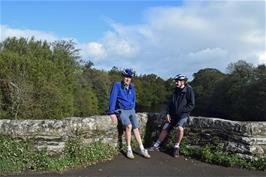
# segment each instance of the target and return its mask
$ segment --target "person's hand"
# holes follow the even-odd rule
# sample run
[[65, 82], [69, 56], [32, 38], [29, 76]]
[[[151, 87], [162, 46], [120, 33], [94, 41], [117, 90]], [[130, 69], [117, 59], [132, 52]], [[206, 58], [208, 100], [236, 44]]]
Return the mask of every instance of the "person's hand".
[[110, 116], [112, 120], [113, 123], [117, 123], [117, 118], [116, 114], [111, 114]]
[[171, 121], [171, 116], [168, 114], [167, 113], [166, 119], [169, 124]]

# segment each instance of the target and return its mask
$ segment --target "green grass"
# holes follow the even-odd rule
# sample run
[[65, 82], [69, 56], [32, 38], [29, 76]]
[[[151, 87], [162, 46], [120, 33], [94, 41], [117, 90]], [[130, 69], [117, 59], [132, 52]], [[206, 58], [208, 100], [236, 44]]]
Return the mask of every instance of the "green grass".
[[[216, 146], [210, 145], [205, 145], [207, 146], [201, 148], [195, 147], [189, 145], [187, 140], [184, 138], [181, 145], [180, 150], [181, 154], [182, 154], [189, 157], [195, 158], [207, 163], [219, 165], [229, 167], [235, 167], [248, 169], [253, 170], [262, 170], [262, 171], [266, 170], [266, 156], [259, 157], [256, 159], [250, 160], [252, 159], [246, 159], [230, 152], [222, 150], [222, 149]], [[171, 146], [171, 142], [166, 148], [169, 149]]]
[[6, 137], [0, 137], [0, 174], [19, 173], [25, 171], [56, 171], [60, 172], [68, 168], [71, 168], [77, 166], [87, 166], [93, 164], [97, 162], [111, 159], [118, 152], [115, 148], [109, 145], [99, 142], [91, 144], [87, 146], [82, 145], [80, 139], [72, 139], [68, 141], [65, 148], [63, 153], [59, 155], [55, 156], [49, 155], [46, 149], [39, 151], [34, 147], [32, 142], [28, 141], [14, 141], [13, 139]]

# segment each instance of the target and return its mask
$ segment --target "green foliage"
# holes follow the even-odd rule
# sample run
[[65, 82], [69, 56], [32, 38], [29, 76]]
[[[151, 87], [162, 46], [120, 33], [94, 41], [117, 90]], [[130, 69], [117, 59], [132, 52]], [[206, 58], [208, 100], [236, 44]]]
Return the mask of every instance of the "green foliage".
[[201, 152], [201, 159], [206, 162], [209, 162], [210, 163], [213, 157], [213, 155], [211, 151], [210, 147], [207, 146], [204, 148], [203, 149]]
[[92, 86], [83, 74], [81, 74], [77, 76], [74, 92], [74, 103], [75, 113], [74, 111], [75, 116], [79, 116], [82, 117], [87, 116], [94, 115], [99, 113], [99, 109], [97, 96], [94, 91], [93, 92]]
[[252, 163], [255, 168], [259, 170], [266, 170], [266, 157], [262, 157], [260, 158]]
[[121, 75], [122, 69], [118, 69], [117, 67], [113, 67], [108, 73], [110, 80], [111, 83], [117, 82], [117, 81], [121, 80]]
[[53, 156], [49, 155], [46, 149], [38, 150], [34, 147], [32, 142], [26, 141], [16, 141], [10, 138], [6, 137], [0, 137], [0, 174], [16, 173], [28, 170], [37, 171], [49, 171], [53, 170], [57, 171], [61, 171], [67, 168], [73, 167], [79, 165], [89, 165], [96, 162], [111, 159], [117, 152], [115, 148], [111, 146], [99, 142], [85, 146], [86, 145], [82, 145], [80, 139], [72, 139], [68, 141], [63, 154]]
[[167, 101], [167, 97], [169, 94], [166, 89], [165, 81], [161, 78], [153, 74], [148, 74], [150, 75], [144, 75], [140, 77], [138, 77], [134, 80], [139, 80], [139, 82], [137, 82], [136, 89], [138, 92], [138, 100], [141, 106], [151, 106], [157, 104], [164, 103]]
[[[79, 50], [75, 48], [75, 44], [71, 41], [58, 41], [51, 43], [44, 41], [38, 41], [33, 38], [29, 39], [21, 38], [9, 38], [0, 43], [0, 118], [19, 119], [60, 119], [71, 116], [88, 116], [98, 114], [105, 114], [108, 109], [110, 89], [113, 83], [121, 80], [121, 69], [114, 67], [108, 72], [93, 68], [94, 64], [90, 61], [84, 64], [79, 61]], [[235, 63], [229, 64], [227, 75], [215, 69], [209, 68], [202, 69], [195, 73], [191, 84], [195, 92], [196, 100], [196, 104], [193, 114], [203, 116], [212, 116], [235, 120], [256, 120], [261, 121], [266, 120], [266, 65], [260, 65], [256, 67], [242, 60]], [[137, 109], [141, 110], [144, 109], [152, 111], [161, 111], [160, 107], [164, 107], [175, 87], [173, 79], [164, 80], [155, 74], [141, 75], [140, 76], [136, 75], [133, 79], [136, 89]]]
[[81, 75], [79, 79], [80, 84], [82, 85], [84, 89], [86, 89], [90, 88], [91, 92], [93, 92], [93, 98], [94, 96], [96, 97], [92, 99], [96, 102], [97, 102], [97, 107], [94, 108], [95, 111], [89, 114], [97, 113], [96, 112], [99, 114], [105, 114], [107, 111], [109, 104], [109, 96], [111, 84], [109, 78], [108, 73], [88, 67], [84, 67], [83, 69], [83, 73]]
[[213, 164], [220, 165], [228, 167], [236, 167], [249, 169], [258, 170], [262, 170], [262, 171], [266, 169], [266, 157], [260, 157], [257, 159], [251, 160], [243, 158], [237, 155], [227, 151], [225, 151], [216, 146], [206, 145], [206, 146], [202, 148], [190, 146], [186, 142], [184, 143], [182, 142], [181, 148], [180, 150], [183, 155], [193, 157], [201, 160], [208, 163]]
[[94, 162], [98, 161], [102, 159], [111, 159], [116, 152], [115, 148], [111, 146], [105, 145], [99, 142], [95, 143], [92, 145], [84, 148], [80, 141], [81, 140], [74, 139], [76, 140], [71, 140], [69, 141], [66, 149], [66, 153], [69, 159], [72, 159], [73, 161], [74, 162], [82, 164], [89, 162]]
[[110, 81], [107, 73], [103, 71], [101, 71], [94, 69], [92, 71], [90, 76], [92, 80], [91, 82], [92, 82], [93, 87], [92, 87], [96, 95], [98, 100], [99, 112], [101, 114], [106, 114], [107, 110], [108, 112], [109, 104], [109, 97], [111, 85], [111, 83]]
[[[0, 118], [27, 119], [59, 119], [70, 116], [88, 116], [98, 114], [105, 114], [108, 109], [110, 89], [113, 83], [121, 80], [121, 69], [114, 67], [108, 72], [103, 71], [92, 68], [94, 64], [90, 61], [84, 64], [77, 62], [79, 58], [78, 51], [72, 41], [58, 41], [51, 43], [44, 41], [37, 41], [33, 38], [29, 39], [21, 38], [9, 38], [2, 42], [1, 41], [0, 54]], [[155, 75], [146, 75], [134, 77], [132, 82], [135, 82], [137, 93], [137, 105], [142, 106], [149, 106], [165, 102], [166, 98], [166, 89], [164, 80]]]
[[47, 119], [62, 118], [73, 114], [73, 96], [74, 72], [77, 66], [76, 59], [78, 58], [72, 42], [64, 41], [59, 41], [49, 45], [47, 42], [37, 41], [33, 39], [27, 40], [23, 38], [18, 39], [14, 38], [9, 38], [1, 43], [0, 56], [0, 65], [1, 69], [0, 73], [1, 83], [1, 90], [5, 98], [5, 105], [1, 107], [8, 113], [8, 118], [39, 118]]
[[215, 87], [217, 83], [218, 82], [222, 79], [224, 78], [224, 74], [219, 71], [215, 69], [207, 68], [208, 69], [203, 69], [194, 74], [194, 78], [191, 84], [195, 93], [195, 98], [197, 102], [198, 103], [193, 112], [195, 114], [199, 114], [203, 116], [209, 116], [210, 112], [209, 110], [212, 104], [212, 102], [211, 97], [215, 90]]
[[266, 65], [260, 65], [255, 67], [251, 64], [240, 60], [239, 62], [233, 63], [228, 66], [228, 74], [224, 74], [217, 70], [213, 69], [207, 69], [201, 70], [194, 74], [195, 79], [191, 82], [194, 89], [196, 97], [196, 106], [193, 115], [212, 116], [234, 120], [244, 120], [251, 121], [249, 120], [266, 121], [266, 111], [265, 107], [266, 101], [266, 87], [265, 83], [266, 75]]
[[[202, 161], [207, 163], [219, 165], [229, 167], [236, 167], [249, 169], [256, 170], [266, 170], [266, 156], [259, 157], [256, 159], [251, 160], [241, 157], [238, 155], [222, 149], [221, 147], [210, 144], [211, 145], [206, 145], [202, 147], [198, 146], [192, 146], [189, 142], [187, 138], [188, 137], [184, 137], [181, 144], [180, 149], [180, 153], [185, 156], [201, 160]], [[161, 149], [168, 152], [171, 151], [171, 150], [174, 145], [176, 140], [174, 131], [173, 130], [168, 138], [167, 142]]]

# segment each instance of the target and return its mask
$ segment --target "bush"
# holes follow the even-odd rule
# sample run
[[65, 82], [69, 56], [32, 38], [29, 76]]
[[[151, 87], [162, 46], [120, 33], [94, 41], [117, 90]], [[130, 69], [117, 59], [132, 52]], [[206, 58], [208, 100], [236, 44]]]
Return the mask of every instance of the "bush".
[[79, 138], [69, 140], [66, 145], [64, 152], [63, 154], [53, 156], [49, 155], [47, 149], [38, 150], [34, 147], [32, 142], [28, 141], [16, 141], [10, 138], [6, 137], [0, 137], [0, 174], [15, 173], [22, 172], [27, 170], [36, 171], [61, 171], [67, 168], [73, 167], [77, 165], [89, 165], [101, 161], [106, 160], [110, 160], [117, 152], [115, 148], [109, 145], [104, 144], [100, 142], [94, 143], [86, 146], [81, 144], [81, 142]]
[[49, 44], [45, 41], [37, 41], [33, 39], [28, 40], [24, 38], [9, 38], [1, 43], [0, 54], [0, 86], [2, 102], [0, 110], [9, 114], [0, 114], [1, 118], [26, 119], [30, 118], [45, 119], [60, 119], [73, 114], [73, 97], [74, 79], [75, 71], [78, 65], [76, 61], [77, 57], [72, 41], [59, 41]]
[[193, 157], [201, 160], [208, 163], [213, 164], [220, 165], [228, 167], [237, 167], [249, 169], [264, 170], [266, 169], [266, 157], [260, 157], [257, 159], [252, 160], [246, 159], [243, 158], [237, 155], [230, 152], [225, 151], [215, 146], [207, 145], [205, 147], [201, 148], [197, 147], [198, 148], [193, 148], [193, 146], [189, 146], [189, 145], [186, 140], [182, 142], [180, 150], [183, 155]]

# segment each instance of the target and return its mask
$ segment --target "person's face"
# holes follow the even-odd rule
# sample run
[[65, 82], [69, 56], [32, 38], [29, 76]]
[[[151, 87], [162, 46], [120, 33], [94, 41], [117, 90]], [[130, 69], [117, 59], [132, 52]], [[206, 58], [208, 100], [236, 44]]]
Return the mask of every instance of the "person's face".
[[123, 81], [125, 85], [129, 85], [131, 82], [132, 78], [127, 76], [124, 76], [123, 79]]
[[185, 81], [183, 80], [178, 80], [174, 81], [176, 82], [176, 87], [179, 88], [183, 88], [185, 85]]

